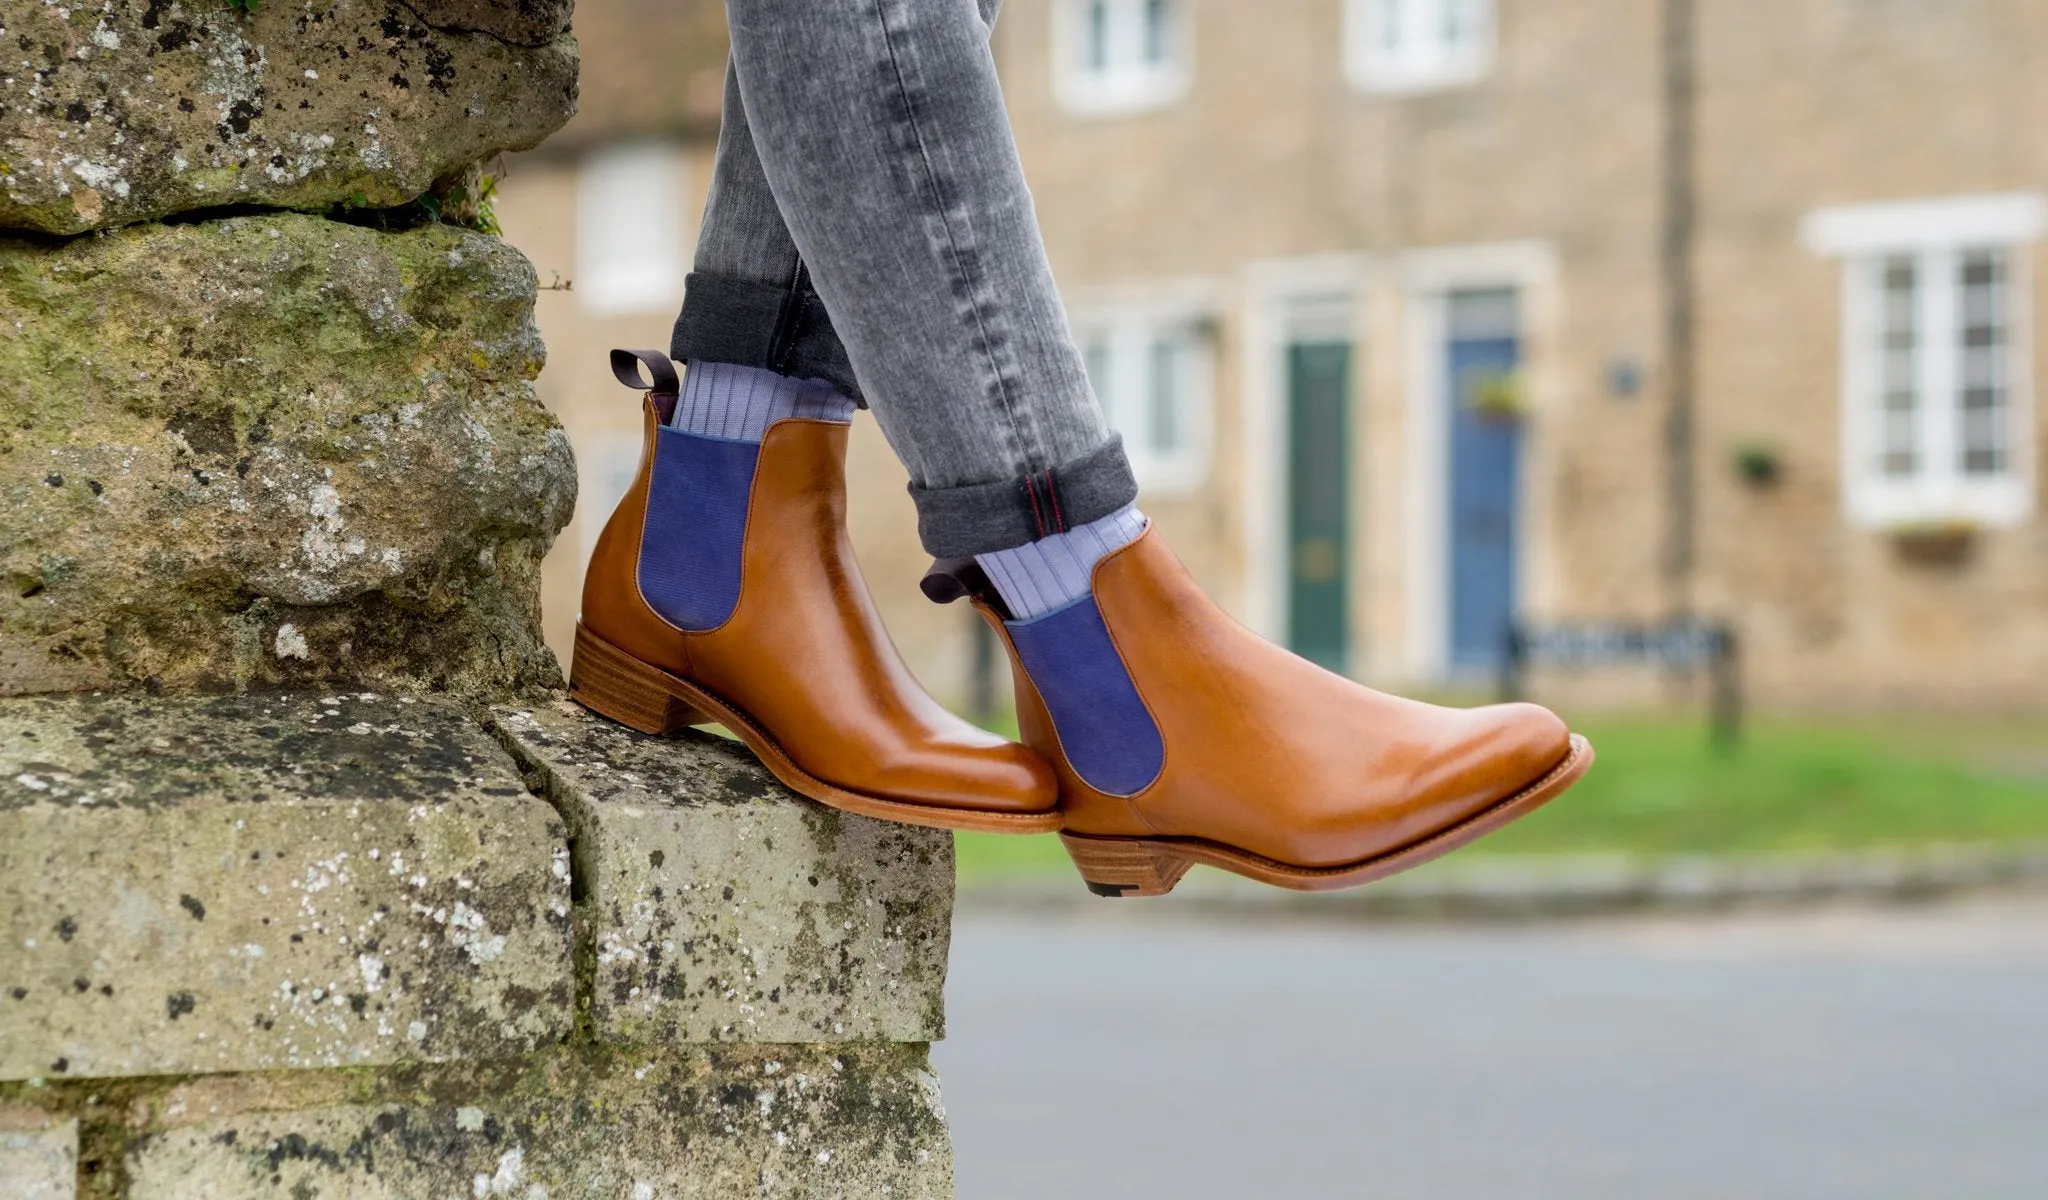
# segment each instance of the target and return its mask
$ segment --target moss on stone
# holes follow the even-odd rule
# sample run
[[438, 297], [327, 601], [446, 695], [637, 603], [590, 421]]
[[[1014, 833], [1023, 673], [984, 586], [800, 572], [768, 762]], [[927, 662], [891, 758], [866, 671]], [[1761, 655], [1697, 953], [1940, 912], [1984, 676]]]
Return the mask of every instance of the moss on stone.
[[574, 466], [565, 436], [531, 393], [544, 353], [532, 320], [534, 272], [520, 254], [494, 239], [438, 224], [396, 234], [289, 214], [129, 229], [60, 245], [0, 240], [0, 496], [11, 517], [0, 529], [0, 695], [139, 684], [198, 689], [338, 678], [486, 696], [559, 682], [538, 629], [538, 561], [573, 506]]

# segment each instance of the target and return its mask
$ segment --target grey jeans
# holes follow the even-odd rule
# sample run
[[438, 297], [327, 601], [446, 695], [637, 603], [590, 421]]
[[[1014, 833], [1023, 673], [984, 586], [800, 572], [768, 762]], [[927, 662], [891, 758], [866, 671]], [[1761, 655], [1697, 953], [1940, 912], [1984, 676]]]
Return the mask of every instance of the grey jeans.
[[832, 382], [868, 404], [909, 473], [924, 548], [942, 558], [1006, 549], [1107, 515], [1136, 498], [1132, 471], [1093, 394], [1053, 282], [1002, 99], [989, 40], [998, 0], [726, 0], [732, 47], [714, 179], [671, 351], [677, 359], [739, 363]]

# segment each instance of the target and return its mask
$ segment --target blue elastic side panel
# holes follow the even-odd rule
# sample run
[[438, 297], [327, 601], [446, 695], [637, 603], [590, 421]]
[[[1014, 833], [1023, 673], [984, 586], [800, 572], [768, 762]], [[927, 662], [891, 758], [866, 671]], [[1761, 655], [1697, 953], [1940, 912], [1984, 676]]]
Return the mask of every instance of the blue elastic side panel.
[[706, 631], [725, 623], [738, 603], [748, 504], [759, 451], [755, 444], [704, 437], [668, 428], [658, 428], [638, 570], [639, 588], [650, 607], [663, 619], [686, 631]]
[[1021, 662], [1046, 705], [1070, 765], [1087, 785], [1109, 795], [1128, 796], [1143, 790], [1157, 777], [1164, 763], [1164, 747], [1158, 727], [1140, 697], [1108, 633], [1093, 596], [1038, 618], [1006, 626]]

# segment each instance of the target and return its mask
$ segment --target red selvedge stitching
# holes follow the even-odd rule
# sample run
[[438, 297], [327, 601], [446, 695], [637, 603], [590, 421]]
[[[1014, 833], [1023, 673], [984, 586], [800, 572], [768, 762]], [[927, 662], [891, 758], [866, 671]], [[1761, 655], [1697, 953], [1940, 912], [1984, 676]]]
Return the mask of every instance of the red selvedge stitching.
[[1067, 528], [1064, 518], [1059, 506], [1052, 468], [1047, 468], [1045, 472], [1046, 488], [1053, 514], [1055, 529], [1060, 532], [1065, 532]]
[[1028, 474], [1024, 478], [1024, 482], [1030, 502], [1032, 507], [1037, 538], [1043, 539], [1046, 535], [1043, 515], [1032, 476]]

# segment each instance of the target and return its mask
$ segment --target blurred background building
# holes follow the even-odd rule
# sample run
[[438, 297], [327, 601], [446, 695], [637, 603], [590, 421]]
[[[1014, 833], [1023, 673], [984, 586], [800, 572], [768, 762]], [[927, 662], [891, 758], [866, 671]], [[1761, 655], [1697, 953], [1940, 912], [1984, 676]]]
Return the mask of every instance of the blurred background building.
[[[1331, 666], [1373, 681], [1436, 689], [1489, 680], [1507, 622], [1724, 617], [1741, 633], [1750, 690], [1772, 707], [2048, 706], [2048, 527], [2036, 518], [2036, 463], [2048, 437], [2034, 407], [2033, 267], [2048, 208], [2046, 5], [2021, 0], [1008, 0], [995, 42], [1025, 166], [1097, 393], [1131, 449], [1150, 513], [1212, 594], [1254, 627]], [[552, 356], [540, 386], [579, 452], [583, 499], [547, 566], [549, 637], [566, 652], [584, 558], [638, 460], [638, 406], [603, 365], [611, 345], [666, 347], [711, 169], [723, 59], [720, 5], [702, 0], [599, 0], [576, 14], [585, 63], [581, 115], [548, 145], [507, 165], [498, 208], [506, 232], [562, 290], [543, 292], [538, 316]], [[888, 623], [920, 676], [943, 700], [966, 696], [974, 641], [968, 613], [927, 604], [902, 471], [865, 417], [853, 447], [853, 533]]]

